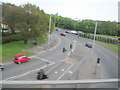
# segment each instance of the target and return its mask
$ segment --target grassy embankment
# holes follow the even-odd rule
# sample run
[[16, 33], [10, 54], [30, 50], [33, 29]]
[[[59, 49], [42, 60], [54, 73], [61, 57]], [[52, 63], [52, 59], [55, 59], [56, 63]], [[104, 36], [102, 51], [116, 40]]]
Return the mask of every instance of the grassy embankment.
[[[105, 37], [114, 38], [116, 37], [114, 36], [101, 34], [96, 34], [96, 35]], [[95, 35], [92, 33], [88, 33], [86, 34]]]
[[[5, 62], [12, 61], [15, 56], [21, 54], [23, 54], [29, 56], [34, 55], [34, 53], [31, 53], [29, 50], [29, 40], [27, 45], [24, 45], [24, 41], [14, 41], [16, 42], [12, 42], [5, 44], [2, 45], [2, 62]], [[41, 37], [43, 38], [38, 38], [37, 41], [37, 45], [39, 45], [45, 42], [45, 37]], [[31, 39], [30, 44], [30, 48], [33, 48], [32, 41]], [[27, 50], [24, 50], [25, 49]]]

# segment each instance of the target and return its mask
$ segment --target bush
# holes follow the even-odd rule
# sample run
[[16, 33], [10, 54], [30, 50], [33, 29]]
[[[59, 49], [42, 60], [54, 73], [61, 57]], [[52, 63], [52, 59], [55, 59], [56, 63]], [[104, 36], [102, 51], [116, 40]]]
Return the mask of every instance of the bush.
[[6, 37], [7, 36], [11, 35], [11, 33], [7, 32], [2, 32], [2, 36]]
[[12, 41], [16, 41], [23, 40], [23, 39], [22, 35], [18, 34], [14, 35], [8, 36]]
[[11, 41], [11, 39], [7, 37], [2, 37], [2, 41], [3, 45], [5, 43], [7, 43]]

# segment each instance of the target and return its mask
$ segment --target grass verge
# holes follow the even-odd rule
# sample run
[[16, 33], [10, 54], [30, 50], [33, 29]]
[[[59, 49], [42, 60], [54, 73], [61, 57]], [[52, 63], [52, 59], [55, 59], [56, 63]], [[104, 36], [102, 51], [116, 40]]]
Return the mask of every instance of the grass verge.
[[[114, 38], [116, 37], [114, 36], [101, 34], [96, 34], [96, 35], [105, 37]], [[88, 33], [86, 34], [95, 35], [92, 33]]]
[[[24, 41], [18, 41], [12, 42], [5, 44], [2, 45], [2, 62], [7, 62], [12, 61], [15, 56], [21, 54], [28, 56], [31, 56], [35, 54], [31, 52], [30, 53], [29, 48], [33, 48], [34, 46], [32, 44], [32, 40], [28, 41], [28, 44], [26, 45], [24, 45]], [[43, 39], [46, 37], [41, 37], [43, 38], [37, 38], [37, 45], [39, 45], [45, 42], [47, 40]], [[24, 50], [25, 49], [27, 50]]]

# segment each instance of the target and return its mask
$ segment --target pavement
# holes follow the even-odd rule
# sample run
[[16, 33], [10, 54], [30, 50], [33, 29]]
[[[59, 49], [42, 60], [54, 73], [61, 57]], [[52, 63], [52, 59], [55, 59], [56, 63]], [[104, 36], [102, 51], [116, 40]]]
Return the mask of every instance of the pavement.
[[40, 54], [43, 53], [51, 48], [54, 48], [52, 47], [56, 46], [57, 42], [58, 44], [58, 39], [56, 35], [52, 34], [51, 33], [49, 40], [49, 44], [48, 41], [44, 43], [39, 46], [33, 47], [35, 48], [30, 49], [30, 52], [32, 52], [36, 54]]
[[[109, 51], [100, 46], [96, 44], [94, 50], [90, 48], [85, 47], [85, 43], [89, 41], [87, 41], [78, 37], [77, 37], [74, 35], [67, 34], [67, 36], [66, 37], [62, 36], [60, 36], [60, 32], [55, 31], [53, 34], [54, 35], [57, 37], [57, 42], [54, 47], [46, 49], [45, 51], [41, 53], [42, 50], [36, 49], [32, 50], [37, 53], [39, 53], [36, 55], [31, 57], [31, 61], [29, 62], [23, 63], [19, 65], [14, 63], [9, 64], [5, 65], [5, 69], [2, 73], [4, 82], [5, 81], [12, 80], [17, 80], [38, 81], [36, 78], [37, 77], [37, 73], [41, 68], [45, 70], [45, 74], [46, 72], [48, 75], [48, 79], [44, 79], [48, 81], [51, 80], [70, 80], [70, 76], [73, 75], [72, 79], [74, 80], [93, 79], [109, 78], [116, 78], [117, 70], [116, 66], [115, 68], [116, 62], [116, 55], [115, 55]], [[42, 87], [47, 88], [51, 87], [52, 88], [62, 88], [60, 87], [67, 88], [76, 88], [74, 87], [81, 88], [92, 88], [98, 87], [102, 86], [98, 84], [93, 85], [83, 84], [80, 85], [78, 84], [76, 85], [3, 85], [4, 88], [11, 88], [15, 87], [20, 88], [28, 88], [26, 87], [33, 88], [38, 88]], [[97, 64], [97, 58], [100, 57], [101, 59], [101, 60], [100, 64]], [[111, 84], [113, 85], [107, 85], [107, 87], [111, 86], [112, 88], [118, 86]], [[68, 50], [64, 53], [62, 52], [64, 47], [65, 48]], [[78, 67], [79, 63], [86, 57], [86, 59], [81, 63], [79, 67]], [[70, 44], [74, 45], [73, 46], [72, 51], [70, 48]], [[108, 59], [109, 60], [109, 64], [105, 63]], [[77, 71], [75, 73], [76, 68], [78, 68]], [[107, 57], [107, 60], [104, 59]], [[46, 46], [42, 45], [45, 47], [48, 47]], [[111, 73], [114, 72], [114, 74]], [[105, 84], [104, 88], [106, 86]], [[108, 55], [105, 54], [107, 53]], [[112, 70], [111, 68], [112, 66]]]

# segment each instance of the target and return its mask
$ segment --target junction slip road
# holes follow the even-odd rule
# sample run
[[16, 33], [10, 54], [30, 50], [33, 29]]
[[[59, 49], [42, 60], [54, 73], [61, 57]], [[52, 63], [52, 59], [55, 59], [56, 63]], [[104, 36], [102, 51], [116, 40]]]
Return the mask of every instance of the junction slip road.
[[[62, 31], [54, 31], [53, 33], [58, 39], [58, 43], [53, 47], [49, 49], [38, 55], [31, 56], [31, 61], [29, 62], [23, 63], [19, 65], [12, 62], [5, 64], [4, 65], [5, 70], [0, 72], [1, 74], [2, 72], [2, 80], [5, 81], [16, 80], [16, 81], [20, 80], [35, 81], [39, 81], [35, 78], [37, 77], [37, 73], [40, 69], [44, 69], [45, 73], [48, 75], [48, 79], [43, 80], [45, 81], [52, 80], [71, 80], [71, 79], [75, 80], [94, 79], [111, 79], [118, 78], [118, 56], [114, 54], [107, 49], [95, 43], [94, 50], [85, 46], [86, 42], [91, 42], [87, 40], [76, 36], [77, 35], [67, 34], [65, 35], [67, 36], [60, 36], [61, 33], [66, 31], [60, 30]], [[118, 87], [117, 83], [110, 83], [112, 84], [108, 84], [84, 85], [73, 85], [75, 86], [69, 85], [63, 85], [62, 87], [75, 87], [86, 88], [84, 87], [91, 88], [91, 87], [98, 88], [104, 87], [111, 88], [116, 88]], [[36, 88], [40, 88], [40, 86], [38, 85], [3, 85], [3, 88], [10, 88], [19, 87], [23, 88], [27, 87], [31, 88], [35, 87]], [[58, 86], [54, 85], [44, 85], [44, 87], [61, 87], [59, 84]], [[100, 64], [98, 65], [96, 64], [98, 56], [100, 59]], [[66, 52], [63, 52], [63, 48], [66, 48]], [[72, 44], [72, 49], [70, 49], [70, 45]]]

